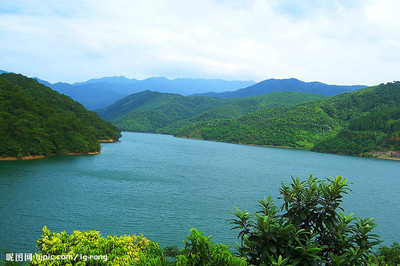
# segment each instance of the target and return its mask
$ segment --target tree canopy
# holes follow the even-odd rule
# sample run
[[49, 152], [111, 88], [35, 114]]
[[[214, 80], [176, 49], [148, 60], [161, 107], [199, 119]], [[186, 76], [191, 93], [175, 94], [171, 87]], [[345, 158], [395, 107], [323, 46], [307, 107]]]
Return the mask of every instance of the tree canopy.
[[376, 151], [400, 151], [400, 120], [399, 116], [400, 106], [400, 82], [394, 82], [338, 95], [321, 100], [310, 101], [296, 106], [265, 108], [235, 118], [204, 121], [181, 124], [171, 132], [177, 137], [189, 137], [235, 143], [296, 147], [310, 149], [314, 151], [344, 154], [362, 154], [366, 155]]
[[371, 217], [364, 219], [344, 214], [344, 210], [340, 205], [343, 200], [343, 196], [350, 191], [346, 179], [339, 176], [322, 181], [312, 176], [306, 180], [302, 181], [298, 178], [293, 178], [291, 185], [282, 184], [280, 191], [280, 197], [283, 201], [282, 207], [277, 207], [273, 202], [271, 196], [266, 199], [259, 201], [260, 210], [253, 215], [236, 209], [235, 218], [230, 220], [235, 229], [241, 230], [238, 235], [240, 242], [238, 246], [238, 251], [241, 257], [245, 257], [249, 263], [256, 265], [360, 265], [368, 262], [372, 252], [372, 248], [380, 243], [379, 236], [371, 232], [376, 226]]
[[30, 78], [17, 74], [4, 73], [0, 75], [0, 157], [20, 157], [32, 155], [40, 155], [74, 153], [81, 153], [96, 152], [100, 150], [99, 140], [118, 140], [121, 135], [119, 130], [108, 122], [100, 119], [96, 113], [88, 111], [80, 104], [67, 96], [58, 93]]

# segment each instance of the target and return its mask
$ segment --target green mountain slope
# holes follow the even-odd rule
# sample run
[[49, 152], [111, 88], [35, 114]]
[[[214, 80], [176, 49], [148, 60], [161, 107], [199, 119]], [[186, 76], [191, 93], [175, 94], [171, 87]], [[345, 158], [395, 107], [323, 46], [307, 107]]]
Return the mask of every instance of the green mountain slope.
[[359, 154], [372, 151], [399, 150], [399, 123], [398, 113], [400, 105], [400, 83], [396, 82], [342, 94], [319, 101], [310, 102], [293, 107], [283, 108], [268, 108], [251, 113], [235, 119], [221, 120], [216, 120], [212, 122], [200, 122], [196, 124], [181, 127], [174, 135], [181, 137], [190, 137], [228, 142], [253, 144], [311, 148], [316, 151], [346, 154]]
[[[337, 134], [317, 142], [314, 151], [347, 154], [358, 154], [367, 153], [373, 151], [378, 154], [396, 157], [400, 157], [400, 82], [397, 82], [370, 88], [352, 96], [352, 100], [357, 103], [355, 108], [347, 114], [342, 111], [338, 112], [337, 110], [333, 112], [339, 118], [347, 119], [347, 124]], [[382, 154], [382, 150], [387, 153]]]
[[0, 74], [0, 157], [19, 157], [35, 155], [96, 152], [100, 150], [99, 140], [117, 140], [121, 136], [120, 131], [106, 121], [100, 119], [96, 113], [87, 111], [82, 105], [68, 97], [58, 93], [32, 79], [16, 74]]
[[218, 120], [211, 122], [201, 122], [190, 126], [182, 127], [175, 135], [181, 137], [190, 137], [235, 143], [241, 143], [261, 145], [286, 146], [296, 147], [299, 146], [305, 146], [309, 147], [311, 141], [316, 138], [320, 138], [326, 131], [330, 131], [336, 125], [335, 121], [322, 111], [320, 107], [310, 103], [310, 104], [300, 106], [295, 108], [287, 107], [266, 108], [235, 119]]
[[183, 96], [175, 94], [163, 93], [148, 91], [143, 92], [132, 94], [120, 100], [108, 107], [98, 111], [99, 115], [104, 119], [110, 121], [121, 130], [141, 132], [153, 132], [157, 129], [172, 123], [192, 117], [208, 110], [231, 101], [208, 97], [188, 96]]
[[155, 92], [146, 90], [142, 92], [132, 94], [126, 97], [103, 109], [97, 111], [102, 118], [111, 121], [116, 119], [133, 111], [147, 111], [162, 110], [168, 108], [172, 105], [173, 106], [180, 105], [192, 109], [197, 109], [193, 112], [201, 112], [224, 103], [224, 100], [206, 97], [201, 97], [183, 96], [176, 94]]
[[191, 120], [196, 121], [203, 121], [219, 119], [227, 119], [241, 116], [245, 114], [253, 112], [257, 110], [269, 107], [287, 106], [296, 105], [305, 102], [313, 100], [325, 98], [326, 97], [321, 95], [310, 93], [302, 93], [290, 91], [288, 92], [274, 92], [259, 96], [255, 96], [243, 98], [241, 98], [232, 103], [215, 108], [205, 112]]
[[209, 97], [189, 96], [185, 96], [147, 91], [133, 94], [125, 98], [102, 110], [98, 111], [101, 117], [110, 121], [115, 125], [122, 130], [142, 132], [153, 132], [169, 134], [174, 134], [177, 129], [188, 124], [200, 121], [208, 121], [218, 119], [235, 118], [262, 108], [268, 107], [292, 105], [311, 100], [318, 99], [325, 97], [321, 95], [306, 93], [291, 92], [273, 93], [267, 95], [233, 99], [221, 99]]
[[229, 119], [238, 118], [246, 114], [269, 107], [277, 107], [290, 106], [314, 100], [326, 98], [326, 96], [311, 93], [291, 92], [275, 92], [264, 95], [236, 99], [234, 102], [225, 104], [209, 110], [201, 114], [186, 120], [175, 123], [156, 131], [157, 133], [170, 134], [175, 134], [183, 127], [187, 128], [192, 126], [198, 122], [212, 121], [222, 119]]

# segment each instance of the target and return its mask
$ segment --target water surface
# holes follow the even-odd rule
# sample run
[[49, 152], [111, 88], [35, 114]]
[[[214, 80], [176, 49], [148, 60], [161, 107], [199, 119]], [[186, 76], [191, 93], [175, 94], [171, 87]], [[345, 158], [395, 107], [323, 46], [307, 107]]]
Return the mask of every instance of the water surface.
[[230, 230], [231, 226], [226, 220], [233, 217], [229, 212], [233, 211], [233, 206], [252, 211], [256, 209], [259, 200], [268, 195], [278, 196], [281, 181], [289, 183], [292, 175], [307, 179], [311, 172], [316, 177], [323, 178], [339, 175], [349, 178], [353, 192], [346, 197], [343, 205], [347, 211], [362, 217], [374, 217], [379, 226], [376, 230], [387, 245], [400, 239], [400, 162], [356, 157], [324, 154], [298, 150], [239, 145], [205, 141], [175, 138], [171, 136], [134, 133], [123, 133], [123, 137], [119, 143], [104, 143], [101, 154], [92, 156], [55, 156], [37, 160], [0, 162], [0, 248], [15, 252], [34, 252], [36, 241], [40, 236], [42, 227], [46, 224], [51, 231], [98, 230], [103, 235], [141, 234], [163, 245], [182, 245], [182, 241], [193, 227], [207, 235], [214, 235], [214, 241], [231, 245], [235, 242], [237, 233]]

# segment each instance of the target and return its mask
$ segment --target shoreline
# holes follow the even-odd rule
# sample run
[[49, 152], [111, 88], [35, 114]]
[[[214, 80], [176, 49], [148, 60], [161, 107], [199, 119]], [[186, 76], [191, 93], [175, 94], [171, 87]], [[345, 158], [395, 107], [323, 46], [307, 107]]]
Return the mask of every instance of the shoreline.
[[400, 158], [392, 157], [372, 157], [374, 158], [386, 160], [400, 161]]
[[[8, 161], [27, 160], [32, 160], [39, 159], [51, 156], [60, 156], [64, 155], [68, 156], [83, 155], [93, 155], [100, 154], [100, 151], [95, 151], [97, 152], [78, 153], [74, 153], [72, 152], [68, 153], [58, 154], [40, 155], [34, 155], [24, 156], [20, 158], [14, 157], [0, 157], [0, 161]], [[108, 143], [119, 142], [119, 140], [114, 140], [110, 139], [108, 140], [98, 140], [99, 143]]]
[[[178, 137], [171, 135], [172, 136], [177, 138], [186, 139], [190, 139], [208, 141], [233, 144], [244, 145], [253, 146], [264, 147], [275, 148], [290, 149], [301, 150], [313, 152], [316, 152], [309, 149], [302, 148], [298, 147], [280, 146], [254, 144], [240, 143], [223, 142], [214, 140], [207, 140], [199, 138], [182, 137]], [[348, 156], [352, 156], [368, 158], [379, 159], [385, 160], [400, 161], [400, 158], [395, 157], [377, 156], [364, 156], [361, 154], [357, 154], [359, 155], [345, 155]], [[329, 153], [325, 153], [327, 154], [340, 155], [344, 155], [346, 154]]]
[[40, 155], [36, 155], [24, 156], [20, 158], [14, 157], [0, 157], [0, 161], [9, 161], [26, 160], [30, 160], [39, 159], [52, 156], [60, 156], [64, 155], [69, 156], [88, 155], [93, 155], [100, 154], [100, 151], [96, 152], [80, 153], [70, 153], [58, 154]]
[[293, 149], [300, 150], [311, 151], [311, 150], [304, 148], [297, 147], [283, 146], [278, 146], [262, 144], [241, 143], [226, 142], [214, 140], [207, 140], [199, 138], [182, 137], [178, 137], [173, 135], [170, 135], [176, 138], [186, 139], [199, 140], [215, 142], [231, 144], [242, 145], [252, 146], [261, 147], [277, 148], [288, 149]]

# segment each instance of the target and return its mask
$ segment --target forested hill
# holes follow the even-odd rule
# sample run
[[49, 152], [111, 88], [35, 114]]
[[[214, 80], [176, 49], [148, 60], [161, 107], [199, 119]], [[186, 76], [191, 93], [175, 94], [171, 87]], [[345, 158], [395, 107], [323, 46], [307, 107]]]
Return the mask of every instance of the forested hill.
[[181, 126], [200, 121], [206, 121], [225, 118], [223, 119], [233, 118], [267, 107], [295, 105], [307, 101], [324, 98], [322, 95], [294, 92], [272, 93], [265, 95], [245, 98], [225, 99], [220, 99], [211, 97], [185, 96], [174, 94], [145, 91], [126, 97], [106, 108], [98, 111], [101, 117], [110, 121], [115, 125], [122, 130], [141, 132], [152, 132], [172, 134]]
[[0, 79], [0, 157], [18, 157], [40, 155], [75, 153], [82, 153], [97, 152], [101, 149], [98, 140], [118, 140], [120, 136], [120, 131], [108, 122], [100, 119], [96, 113], [88, 111], [80, 104], [69, 97], [58, 93], [33, 79], [18, 74], [2, 73]]
[[209, 124], [216, 120], [235, 119], [258, 110], [268, 108], [292, 106], [302, 103], [314, 100], [320, 100], [326, 98], [326, 96], [310, 93], [306, 93], [287, 91], [289, 92], [274, 92], [259, 96], [254, 96], [242, 98], [235, 98], [225, 99], [227, 103], [207, 111], [188, 119], [174, 123], [165, 127], [156, 130], [157, 133], [169, 134], [173, 135], [182, 130], [182, 128], [189, 128], [195, 124], [201, 122], [205, 122]]
[[400, 81], [367, 88], [350, 93], [346, 93], [331, 97], [321, 101], [310, 102], [293, 107], [278, 108], [267, 108], [233, 119], [217, 120], [192, 124], [183, 125], [176, 131], [175, 135], [181, 137], [187, 137], [228, 142], [278, 146], [301, 147], [311, 149], [315, 151], [345, 154], [364, 154], [384, 152], [388, 155], [397, 156], [400, 146]]
[[314, 93], [323, 95], [330, 96], [336, 95], [341, 93], [354, 91], [360, 89], [364, 88], [367, 86], [359, 85], [350, 86], [340, 85], [330, 85], [319, 82], [305, 82], [292, 78], [290, 79], [271, 79], [265, 80], [251, 86], [234, 91], [228, 91], [220, 93], [210, 92], [212, 93], [198, 94], [195, 95], [202, 96], [206, 96], [222, 98], [232, 98], [254, 96], [258, 95], [262, 95], [273, 92], [292, 91]]
[[157, 129], [178, 121], [186, 119], [226, 103], [226, 100], [208, 97], [183, 96], [176, 94], [155, 92], [151, 91], [144, 91], [138, 93], [132, 94], [120, 100], [106, 108], [98, 111], [101, 118], [114, 122], [112, 123], [122, 130], [141, 132], [153, 132]]

